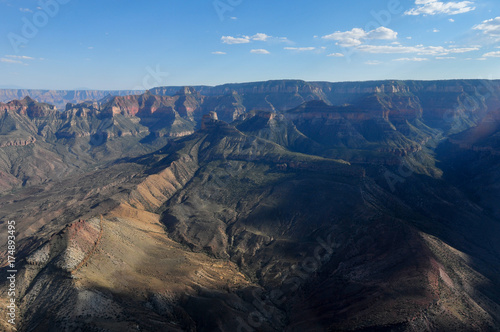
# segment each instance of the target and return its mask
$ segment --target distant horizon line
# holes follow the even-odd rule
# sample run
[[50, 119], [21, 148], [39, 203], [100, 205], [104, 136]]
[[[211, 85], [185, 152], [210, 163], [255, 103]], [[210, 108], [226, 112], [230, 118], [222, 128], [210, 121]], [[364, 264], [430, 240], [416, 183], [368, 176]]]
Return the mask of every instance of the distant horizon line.
[[234, 82], [212, 85], [200, 84], [182, 85], [166, 85], [158, 86], [148, 89], [100, 89], [86, 88], [64, 89], [37, 88], [11, 87], [0, 87], [0, 90], [16, 90], [59, 91], [123, 91], [144, 92], [160, 88], [175, 88], [192, 87], [194, 88], [199, 87], [212, 88], [230, 85], [239, 85], [261, 83], [278, 82], [282, 81], [312, 83], [331, 83], [335, 84], [348, 83], [358, 83], [381, 82], [426, 82], [465, 81], [500, 81], [500, 78], [496, 78], [492, 79], [488, 78], [446, 78], [442, 79], [382, 79], [360, 80], [333, 81], [319, 80], [312, 80], [310, 81], [302, 79], [276, 79], [252, 81]]

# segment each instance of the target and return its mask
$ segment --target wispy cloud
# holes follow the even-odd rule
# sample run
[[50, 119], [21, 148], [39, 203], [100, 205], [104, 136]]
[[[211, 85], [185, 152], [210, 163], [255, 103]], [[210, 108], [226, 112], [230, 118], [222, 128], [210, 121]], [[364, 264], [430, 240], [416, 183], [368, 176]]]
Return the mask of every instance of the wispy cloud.
[[500, 51], [495, 51], [497, 52], [489, 52], [484, 54], [483, 57], [500, 57]]
[[19, 64], [28, 65], [22, 60], [34, 60], [34, 58], [32, 57], [21, 55], [5, 55], [4, 57], [0, 58], [0, 62], [5, 63], [15, 64]]
[[33, 13], [33, 11], [31, 9], [27, 8], [20, 8], [18, 9], [22, 12], [26, 12]]
[[473, 29], [481, 31], [486, 35], [496, 41], [500, 41], [500, 17], [496, 17], [496, 18], [483, 21], [482, 23], [474, 26]]
[[332, 53], [327, 55], [329, 57], [342, 57], [346, 56], [342, 53]]
[[402, 58], [392, 60], [394, 61], [411, 61], [418, 62], [427, 61], [430, 59], [426, 58], [421, 58], [416, 57], [412, 58]]
[[328, 35], [321, 37], [326, 40], [332, 40], [337, 41], [337, 44], [343, 47], [351, 47], [360, 45], [366, 40], [392, 40], [397, 39], [398, 33], [388, 28], [384, 27], [380, 27], [370, 31], [366, 31], [360, 28], [354, 28], [349, 31], [343, 31], [345, 32], [338, 31]]
[[22, 56], [16, 55], [5, 55], [6, 58], [16, 59], [27, 60], [34, 60], [34, 58], [32, 57], [26, 56], [20, 55]]
[[409, 10], [404, 13], [406, 15], [438, 15], [436, 14], [455, 15], [460, 14], [475, 10], [474, 3], [475, 2], [469, 1], [454, 1], [444, 2], [436, 0], [414, 0], [417, 7]]
[[372, 60], [364, 62], [364, 64], [371, 65], [378, 65], [382, 64], [382, 62], [377, 60]]
[[212, 54], [217, 55], [224, 55], [228, 53], [220, 51], [219, 51], [216, 51], [212, 52]]
[[312, 51], [317, 49], [314, 47], [284, 47], [285, 50], [297, 51], [299, 52]]
[[23, 64], [23, 62], [22, 61], [6, 58], [0, 58], [0, 62], [4, 63], [19, 64]]
[[241, 37], [223, 36], [221, 39], [222, 43], [229, 44], [243, 44], [250, 43], [250, 37], [247, 36]]
[[291, 42], [285, 37], [275, 37], [268, 35], [264, 33], [256, 33], [255, 35], [251, 36], [249, 36], [245, 35], [240, 37], [226, 36], [221, 37], [221, 41], [226, 44], [244, 44], [249, 43], [253, 41], [262, 42]]
[[264, 49], [253, 49], [249, 52], [251, 53], [256, 54], [270, 54], [270, 52]]
[[421, 45], [413, 46], [408, 46], [376, 45], [362, 45], [356, 48], [356, 49], [362, 52], [380, 54], [398, 54], [412, 53], [420, 55], [431, 55], [442, 56], [450, 54], [464, 53], [479, 50], [479, 47], [448, 48], [441, 46], [425, 46]]

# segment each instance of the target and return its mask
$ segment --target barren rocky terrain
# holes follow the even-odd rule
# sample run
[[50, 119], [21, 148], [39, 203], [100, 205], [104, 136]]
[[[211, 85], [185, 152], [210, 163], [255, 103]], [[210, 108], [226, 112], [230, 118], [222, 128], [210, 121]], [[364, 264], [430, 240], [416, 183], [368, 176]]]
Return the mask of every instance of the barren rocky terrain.
[[[17, 302], [20, 315], [18, 331], [491, 331], [500, 331], [500, 285], [499, 136], [500, 85], [499, 81], [398, 81], [335, 83], [276, 81], [214, 87], [156, 88], [141, 95], [119, 96], [67, 105], [65, 112], [29, 97], [0, 104], [0, 241], [6, 243], [7, 220], [16, 220], [18, 244]], [[0, 325], [8, 332], [11, 328], [4, 318], [7, 297], [5, 284], [0, 284]], [[6, 252], [0, 253], [1, 267], [6, 267]], [[3, 268], [0, 283], [7, 282]]]

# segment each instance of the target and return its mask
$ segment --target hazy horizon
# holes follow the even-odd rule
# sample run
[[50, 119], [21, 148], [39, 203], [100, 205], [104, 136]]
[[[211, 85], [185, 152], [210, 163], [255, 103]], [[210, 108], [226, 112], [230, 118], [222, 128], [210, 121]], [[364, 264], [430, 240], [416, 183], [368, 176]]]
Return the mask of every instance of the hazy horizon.
[[296, 79], [334, 82], [380, 80], [500, 79], [500, 28], [499, 3], [491, 0], [457, 1], [419, 0], [415, 1], [381, 0], [372, 1], [364, 0], [354, 6], [350, 3], [325, 1], [306, 4], [299, 0], [273, 2], [216, 0], [192, 4], [180, 1], [123, 4], [117, 1], [46, 0], [39, 3], [31, 0], [1, 0], [0, 52], [0, 86], [20, 87], [25, 89], [72, 90], [84, 87], [91, 90], [146, 90], [156, 86], [217, 85], [233, 82], [251, 82], [278, 79]]
[[431, 79], [396, 79], [390, 78], [386, 79], [360, 80], [329, 81], [322, 80], [315, 81], [289, 78], [291, 79], [274, 79], [254, 81], [228, 82], [216, 85], [200, 84], [172, 85], [162, 85], [153, 87], [149, 89], [138, 90], [132, 89], [97, 89], [82, 87], [84, 88], [64, 89], [32, 88], [20, 87], [15, 86], [13, 87], [0, 86], [0, 90], [30, 90], [53, 91], [145, 91], [157, 88], [168, 87], [214, 87], [228, 85], [239, 85], [257, 83], [263, 83], [277, 81], [302, 81], [308, 83], [319, 83], [323, 82], [328, 83], [352, 83], [361, 82], [359, 83], [368, 82], [388, 82], [392, 81], [407, 82], [421, 82], [444, 81], [472, 81], [476, 80], [493, 81], [498, 81], [500, 78], [496, 79], [474, 78], [453, 78]]

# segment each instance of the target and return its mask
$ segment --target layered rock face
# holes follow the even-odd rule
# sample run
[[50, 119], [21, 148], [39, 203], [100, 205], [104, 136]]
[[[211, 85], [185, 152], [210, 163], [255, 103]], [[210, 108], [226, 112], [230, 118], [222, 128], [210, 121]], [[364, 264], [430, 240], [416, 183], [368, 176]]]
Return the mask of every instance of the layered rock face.
[[102, 235], [102, 219], [94, 218], [88, 221], [81, 219], [70, 224], [66, 225], [66, 227], [58, 233], [52, 235], [48, 242], [41, 246], [42, 247], [25, 259], [27, 263], [34, 266], [43, 267], [52, 262], [54, 266], [64, 271], [74, 273], [88, 261], [98, 245]]
[[56, 106], [60, 110], [64, 110], [67, 104], [70, 103], [76, 104], [91, 100], [100, 100], [111, 95], [122, 96], [138, 94], [142, 94], [144, 91], [127, 90], [115, 91], [89, 90], [45, 90], [19, 89], [0, 89], [0, 102], [6, 102], [23, 99], [24, 97], [28, 96], [38, 101], [48, 103]]
[[[138, 95], [108, 98], [100, 102], [86, 102], [79, 104], [68, 104], [64, 112], [57, 111], [54, 106], [37, 102], [28, 97], [23, 100], [0, 104], [0, 145], [3, 158], [0, 162], [0, 169], [3, 173], [18, 179], [5, 181], [1, 191], [8, 191], [19, 186], [44, 182], [51, 178], [70, 175], [121, 157], [135, 156], [158, 149], [170, 139], [191, 134], [199, 127], [204, 110], [202, 105], [205, 98], [191, 88], [183, 88], [174, 96], [157, 96], [149, 93]], [[217, 104], [217, 109], [231, 119], [241, 113], [241, 106], [218, 104], [215, 97], [211, 104]], [[29, 147], [24, 150], [19, 147]]]
[[[322, 100], [331, 105], [353, 104], [358, 100], [372, 94], [388, 94], [415, 95], [430, 106], [434, 104], [435, 110], [440, 101], [448, 101], [442, 106], [449, 107], [449, 103], [455, 103], [457, 97], [461, 97], [465, 107], [472, 107], [475, 102], [473, 97], [480, 96], [489, 99], [498, 94], [499, 86], [499, 81], [479, 80], [416, 81], [381, 81], [332, 83], [328, 82], [308, 82], [297, 80], [276, 80], [272, 81], [237, 84], [227, 84], [213, 87], [207, 86], [196, 86], [191, 88], [204, 96], [217, 97], [235, 94], [244, 100], [244, 106], [249, 110], [257, 109], [264, 110], [278, 110], [282, 111], [290, 109], [310, 100]], [[0, 90], [0, 102], [4, 102], [19, 99], [29, 96], [35, 100], [56, 105], [62, 111], [67, 103], [75, 104], [90, 100], [105, 100], [116, 96], [139, 95], [144, 91], [58, 91], [36, 90]], [[174, 96], [186, 87], [175, 86], [169, 87], [157, 87], [150, 90], [151, 94], [162, 96]], [[470, 96], [467, 100], [462, 98]], [[433, 96], [438, 98], [429, 98]]]
[[[500, 213], [498, 209], [499, 101], [498, 83], [487, 81], [310, 83], [298, 81], [275, 81], [216, 87], [160, 88], [148, 93], [69, 105], [63, 113], [30, 99], [0, 105], [0, 140], [8, 144], [0, 148], [0, 241], [6, 242], [7, 220], [17, 220], [17, 246], [19, 331], [369, 331], [497, 331], [500, 326]], [[0, 303], [8, 301], [6, 276], [0, 274]], [[0, 306], [0, 325], [6, 332], [10, 328], [5, 319], [5, 306]], [[0, 266], [7, 264], [6, 254], [0, 252]]]
[[[219, 119], [228, 123], [245, 119], [255, 111], [266, 111], [275, 114], [284, 113], [287, 120], [269, 120], [274, 123], [281, 123], [281, 135], [274, 131], [271, 136], [264, 127], [259, 135], [298, 151], [351, 161], [398, 164], [400, 158], [419, 152], [423, 146], [432, 146], [440, 137], [461, 132], [477, 125], [486, 115], [500, 107], [498, 81], [393, 81], [336, 83], [295, 81], [289, 80], [225, 85], [214, 87], [174, 87], [156, 88], [142, 95], [108, 96], [101, 100], [66, 105], [66, 110], [60, 113], [51, 105], [37, 102], [29, 97], [0, 105], [2, 116], [0, 120], [0, 147], [5, 148], [30, 147], [7, 153], [0, 164], [0, 171], [11, 177], [2, 190], [9, 190], [20, 185], [40, 183], [58, 173], [66, 175], [116, 158], [137, 155], [157, 149], [170, 139], [191, 134], [202, 125], [203, 113], [216, 112]], [[33, 154], [35, 158], [18, 166], [23, 154]], [[70, 146], [73, 153], [63, 152]]]

